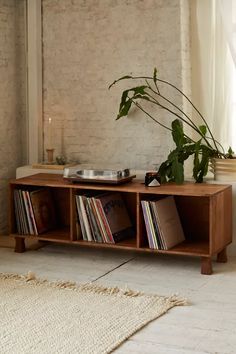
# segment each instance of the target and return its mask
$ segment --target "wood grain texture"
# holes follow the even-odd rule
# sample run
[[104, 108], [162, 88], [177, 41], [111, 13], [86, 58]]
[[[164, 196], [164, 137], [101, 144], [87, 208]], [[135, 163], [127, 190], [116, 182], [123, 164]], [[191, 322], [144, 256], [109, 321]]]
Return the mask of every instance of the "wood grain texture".
[[201, 274], [207, 275], [211, 275], [212, 273], [212, 261], [210, 257], [202, 257], [201, 260]]
[[[204, 184], [198, 184], [186, 183], [182, 185], [170, 184], [165, 184], [155, 188], [151, 187], [145, 187], [143, 183], [137, 181], [117, 186], [94, 184], [73, 184], [64, 180], [61, 175], [49, 174], [44, 174], [39, 174], [11, 181], [10, 186], [10, 232], [16, 239], [16, 249], [22, 253], [24, 250], [22, 238], [35, 238], [35, 236], [21, 235], [16, 234], [14, 211], [13, 194], [14, 188], [34, 188], [37, 186], [46, 186], [51, 188], [57, 208], [58, 221], [56, 229], [38, 236], [37, 239], [42, 240], [63, 243], [70, 243], [75, 245], [99, 248], [104, 248], [134, 250], [141, 252], [190, 256], [196, 256], [201, 257], [201, 270], [202, 274], [212, 274], [211, 256], [218, 254], [218, 260], [227, 259], [222, 252], [226, 252], [226, 247], [232, 240], [232, 187], [228, 185]], [[121, 192], [134, 226], [136, 233], [135, 237], [115, 244], [111, 244], [92, 242], [77, 240], [77, 218], [75, 200], [75, 194], [92, 190], [105, 191], [114, 191]], [[148, 247], [148, 240], [141, 205], [141, 201], [164, 197], [170, 195], [174, 196], [186, 239], [185, 241], [168, 250], [153, 250]]]
[[217, 262], [222, 263], [226, 263], [228, 259], [227, 258], [227, 251], [225, 247], [222, 251], [217, 254]]
[[230, 185], [223, 185], [211, 184], [203, 183], [199, 184], [187, 182], [181, 185], [171, 184], [164, 184], [159, 187], [147, 187], [140, 181], [133, 181], [126, 184], [117, 186], [113, 186], [108, 184], [94, 184], [90, 183], [86, 184], [72, 183], [65, 180], [62, 175], [56, 174], [52, 174], [41, 173], [19, 179], [11, 180], [12, 184], [24, 185], [57, 187], [71, 188], [93, 190], [109, 190], [113, 191], [114, 189], [117, 191], [152, 194], [171, 195], [199, 196], [201, 197], [206, 196], [212, 196], [228, 188]]
[[232, 241], [232, 188], [231, 186], [220, 193], [216, 194], [210, 200], [210, 215], [209, 213], [210, 219], [210, 254], [215, 254], [219, 252], [224, 249], [226, 245], [230, 244]]
[[15, 252], [17, 253], [21, 253], [25, 252], [25, 238], [23, 238], [15, 237]]

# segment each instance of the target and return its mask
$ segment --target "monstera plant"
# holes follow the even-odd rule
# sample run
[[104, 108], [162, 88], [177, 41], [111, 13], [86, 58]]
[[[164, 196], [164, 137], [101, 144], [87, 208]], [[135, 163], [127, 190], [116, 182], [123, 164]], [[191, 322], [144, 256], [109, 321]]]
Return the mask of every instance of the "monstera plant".
[[[213, 158], [233, 158], [233, 152], [230, 147], [226, 154], [222, 146], [214, 137], [206, 120], [189, 98], [183, 92], [170, 82], [158, 78], [156, 67], [152, 76], [136, 76], [126, 75], [114, 81], [109, 87], [110, 88], [122, 80], [126, 80], [134, 82], [137, 81], [142, 84], [134, 86], [123, 91], [121, 98], [117, 120], [128, 115], [133, 105], [136, 107], [157, 124], [171, 132], [175, 147], [168, 155], [166, 161], [162, 162], [158, 170], [162, 183], [171, 181], [180, 184], [184, 182], [184, 162], [191, 156], [193, 156], [193, 177], [197, 183], [201, 183], [208, 171], [209, 163]], [[189, 115], [171, 99], [164, 94], [163, 85], [174, 90], [184, 97], [200, 118], [202, 125], [197, 125]], [[153, 106], [168, 112], [175, 117], [170, 127], [162, 122], [158, 116], [159, 110], [156, 117], [147, 108]], [[189, 126], [195, 133], [196, 138], [194, 139], [186, 134], [184, 130], [184, 126]]]

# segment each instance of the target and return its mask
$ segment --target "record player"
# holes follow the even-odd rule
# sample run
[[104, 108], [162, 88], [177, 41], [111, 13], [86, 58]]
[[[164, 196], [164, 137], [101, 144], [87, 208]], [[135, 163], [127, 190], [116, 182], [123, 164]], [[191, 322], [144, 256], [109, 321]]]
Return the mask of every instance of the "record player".
[[128, 182], [137, 176], [132, 174], [131, 176], [130, 169], [126, 168], [107, 168], [103, 169], [99, 168], [88, 168], [86, 165], [86, 168], [83, 168], [83, 165], [75, 165], [77, 166], [69, 167], [64, 169], [63, 178], [71, 182], [76, 183], [101, 183], [116, 184], [120, 184]]

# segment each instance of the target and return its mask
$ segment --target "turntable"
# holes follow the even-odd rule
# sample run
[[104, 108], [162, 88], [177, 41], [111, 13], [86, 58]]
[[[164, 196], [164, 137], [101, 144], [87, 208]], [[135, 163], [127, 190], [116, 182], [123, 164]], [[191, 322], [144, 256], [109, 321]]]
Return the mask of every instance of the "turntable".
[[71, 182], [76, 183], [97, 183], [116, 184], [120, 184], [130, 182], [137, 175], [130, 175], [130, 169], [126, 168], [110, 169], [93, 169], [87, 168], [83, 169], [81, 165], [75, 165], [77, 166], [69, 167], [64, 169], [63, 178]]

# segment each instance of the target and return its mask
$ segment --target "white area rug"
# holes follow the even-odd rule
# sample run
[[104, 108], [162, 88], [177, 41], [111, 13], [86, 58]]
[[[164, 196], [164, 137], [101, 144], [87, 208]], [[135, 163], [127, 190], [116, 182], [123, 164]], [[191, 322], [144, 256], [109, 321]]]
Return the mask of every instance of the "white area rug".
[[117, 347], [134, 333], [151, 321], [157, 318], [176, 305], [183, 305], [186, 301], [175, 296], [169, 297], [162, 297], [155, 295], [147, 295], [129, 290], [123, 290], [116, 288], [106, 288], [95, 284], [79, 285], [69, 282], [49, 282], [45, 280], [36, 279], [32, 273], [27, 276], [21, 276], [14, 274], [6, 274], [0, 273], [0, 353], [17, 354], [57, 353], [96, 354], [109, 353]]

